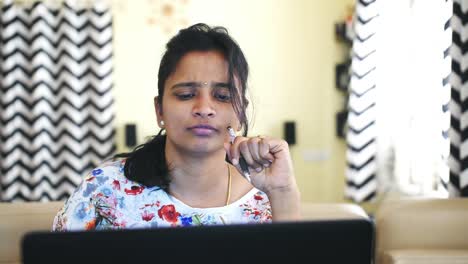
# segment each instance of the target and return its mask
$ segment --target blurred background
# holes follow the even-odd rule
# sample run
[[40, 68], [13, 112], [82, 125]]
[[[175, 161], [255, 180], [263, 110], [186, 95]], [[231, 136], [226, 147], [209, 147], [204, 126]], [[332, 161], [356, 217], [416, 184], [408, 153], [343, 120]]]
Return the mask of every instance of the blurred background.
[[[302, 199], [308, 202], [358, 202], [371, 211], [378, 200], [388, 196], [414, 196], [449, 197], [449, 110], [450, 90], [447, 77], [451, 69], [449, 47], [452, 42], [452, 30], [449, 21], [452, 14], [452, 2], [412, 0], [376, 1], [333, 0], [329, 1], [313, 0], [199, 0], [13, 1], [3, 0], [2, 5], [2, 106], [1, 177], [3, 201], [65, 199], [83, 175], [95, 163], [113, 153], [128, 151], [158, 132], [152, 99], [157, 95], [157, 72], [165, 43], [180, 29], [199, 22], [226, 27], [242, 48], [250, 65], [249, 98], [250, 135], [266, 135], [288, 139]], [[93, 119], [61, 126], [60, 119], [72, 119], [72, 96], [60, 91], [61, 86], [72, 87], [78, 80], [86, 83], [78, 85], [78, 110], [90, 112], [83, 120]], [[51, 49], [44, 65], [59, 66], [57, 70], [41, 71], [40, 67], [24, 66], [26, 58], [36, 64], [45, 45]], [[34, 118], [25, 114], [16, 118], [13, 106], [26, 108], [23, 113], [40, 113], [39, 108], [61, 113], [60, 118]], [[102, 133], [83, 148], [67, 141], [83, 142], [85, 135]], [[73, 159], [82, 160], [88, 151], [94, 155], [76, 169], [71, 165]], [[54, 92], [40, 92], [41, 82], [45, 82], [41, 74], [53, 84], [45, 85]], [[88, 53], [93, 55], [90, 61], [78, 54], [89, 44]], [[78, 68], [79, 75], [61, 77], [73, 67]], [[64, 157], [59, 165], [45, 159], [58, 159], [46, 151]], [[26, 90], [40, 99], [13, 99], [25, 95]], [[44, 96], [59, 96], [60, 100], [48, 99], [45, 107], [40, 106]], [[92, 127], [77, 136], [69, 136], [87, 124]], [[51, 142], [63, 144], [59, 148], [45, 147]], [[81, 102], [93, 102], [89, 111]], [[34, 132], [42, 121], [49, 124]], [[78, 57], [77, 66], [69, 60]], [[68, 108], [61, 108], [60, 103], [66, 104]], [[72, 46], [73, 37], [79, 38]], [[69, 50], [70, 45], [79, 53]], [[21, 53], [17, 47], [25, 46]], [[89, 73], [91, 81], [85, 81]], [[66, 133], [67, 140], [60, 139]]]

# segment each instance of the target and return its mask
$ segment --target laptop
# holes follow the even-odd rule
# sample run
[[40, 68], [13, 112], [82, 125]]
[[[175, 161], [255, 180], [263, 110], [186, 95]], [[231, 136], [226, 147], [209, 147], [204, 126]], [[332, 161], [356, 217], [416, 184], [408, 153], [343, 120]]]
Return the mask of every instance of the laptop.
[[277, 222], [269, 224], [242, 224], [219, 226], [206, 226], [148, 229], [135, 229], [104, 231], [84, 231], [62, 232], [36, 231], [27, 233], [23, 238], [21, 248], [22, 259], [24, 264], [43, 263], [168, 263], [174, 264], [183, 263], [294, 263], [373, 263], [374, 239], [374, 225], [372, 220], [358, 219], [360, 220], [320, 220], [296, 222]]

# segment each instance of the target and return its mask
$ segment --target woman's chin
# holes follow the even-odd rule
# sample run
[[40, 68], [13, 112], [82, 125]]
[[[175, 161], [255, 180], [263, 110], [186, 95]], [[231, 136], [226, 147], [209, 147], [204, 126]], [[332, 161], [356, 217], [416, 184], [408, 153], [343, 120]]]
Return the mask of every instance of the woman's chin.
[[[189, 150], [190, 152], [202, 155], [203, 154], [208, 154], [216, 152], [220, 150], [220, 148], [219, 146], [215, 146], [215, 144], [212, 144], [206, 143], [204, 144], [196, 144], [192, 146]], [[223, 149], [222, 145], [221, 148], [222, 149]]]
[[183, 144], [178, 146], [178, 149], [180, 149], [182, 153], [186, 153], [188, 154], [200, 156], [201, 155], [206, 155], [222, 151], [224, 152], [224, 148], [223, 143], [215, 142], [211, 141], [200, 141], [196, 142], [192, 142]]

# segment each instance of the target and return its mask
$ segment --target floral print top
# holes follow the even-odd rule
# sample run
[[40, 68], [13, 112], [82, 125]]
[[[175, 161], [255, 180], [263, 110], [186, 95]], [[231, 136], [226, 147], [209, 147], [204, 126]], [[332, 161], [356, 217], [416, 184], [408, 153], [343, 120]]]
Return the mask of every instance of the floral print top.
[[194, 208], [185, 204], [158, 187], [147, 187], [127, 179], [123, 172], [125, 160], [107, 161], [86, 176], [76, 190], [68, 199], [60, 211], [55, 216], [52, 229], [57, 231], [118, 229], [137, 228], [149, 228], [183, 226], [252, 223], [270, 223], [272, 218], [270, 203], [266, 194], [254, 188], [240, 199], [226, 206], [211, 208]]

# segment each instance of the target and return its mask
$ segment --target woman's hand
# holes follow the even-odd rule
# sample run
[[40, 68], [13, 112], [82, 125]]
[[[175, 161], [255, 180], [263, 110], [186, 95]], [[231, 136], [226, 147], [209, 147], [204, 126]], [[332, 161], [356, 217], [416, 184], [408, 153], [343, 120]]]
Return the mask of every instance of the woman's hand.
[[257, 188], [267, 193], [276, 190], [285, 190], [295, 186], [294, 172], [287, 142], [277, 139], [259, 136], [250, 138], [237, 136], [232, 144], [225, 143], [225, 148], [228, 156], [232, 163], [242, 175], [243, 173], [242, 169], [239, 163], [241, 154], [248, 165], [252, 184]]
[[284, 140], [261, 136], [249, 138], [245, 137], [236, 137], [232, 144], [225, 143], [224, 147], [229, 158], [238, 171], [242, 174], [244, 174], [239, 164], [241, 154], [249, 167], [250, 176], [252, 185], [266, 193], [270, 200], [273, 212], [273, 218], [277, 220], [295, 219], [299, 219], [299, 206], [300, 202], [299, 191], [296, 182], [288, 144]]

